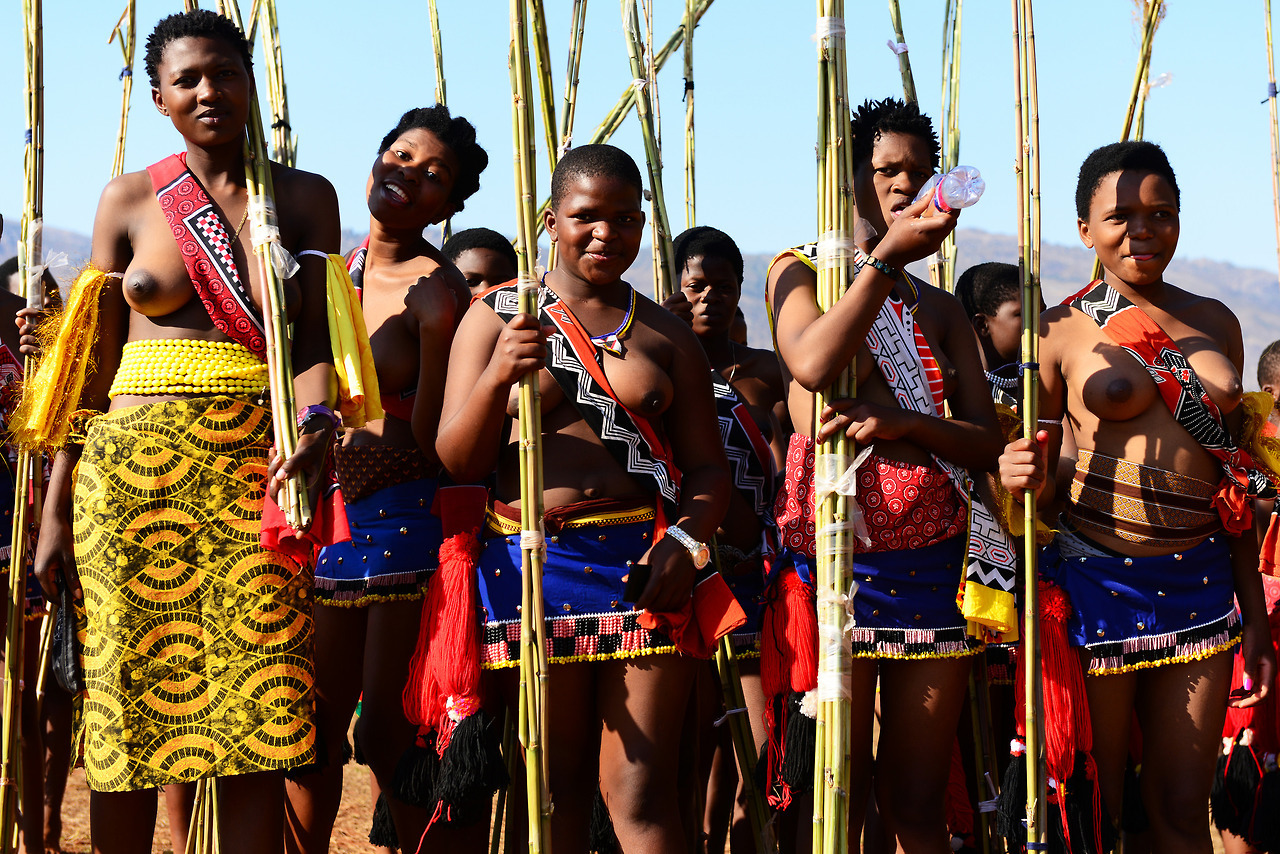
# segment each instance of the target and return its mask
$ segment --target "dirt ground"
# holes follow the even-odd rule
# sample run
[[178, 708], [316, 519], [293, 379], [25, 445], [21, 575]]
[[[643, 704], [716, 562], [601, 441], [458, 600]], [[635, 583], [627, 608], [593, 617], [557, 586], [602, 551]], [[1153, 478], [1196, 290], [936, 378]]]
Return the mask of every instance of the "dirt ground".
[[[332, 837], [331, 854], [369, 854], [374, 851], [367, 839], [373, 808], [369, 784], [369, 772], [367, 768], [353, 764], [345, 767], [343, 799]], [[67, 854], [90, 854], [89, 817], [89, 794], [83, 770], [77, 770], [71, 775], [62, 813], [63, 819], [62, 850]], [[153, 854], [172, 854], [166, 813], [162, 804], [158, 810], [157, 825], [152, 847]]]

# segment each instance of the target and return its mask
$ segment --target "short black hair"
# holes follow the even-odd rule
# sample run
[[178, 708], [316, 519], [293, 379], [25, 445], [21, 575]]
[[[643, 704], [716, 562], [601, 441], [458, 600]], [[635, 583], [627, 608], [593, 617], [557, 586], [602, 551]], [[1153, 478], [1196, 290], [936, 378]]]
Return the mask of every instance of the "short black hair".
[[921, 112], [917, 104], [889, 97], [879, 101], [867, 100], [854, 111], [851, 118], [852, 156], [855, 169], [871, 158], [876, 139], [887, 133], [898, 133], [916, 137], [927, 143], [930, 151], [932, 166], [936, 169], [939, 163], [940, 144], [930, 118]]
[[1174, 191], [1175, 202], [1180, 208], [1180, 193], [1174, 171], [1164, 151], [1159, 145], [1143, 140], [1132, 140], [1108, 144], [1096, 149], [1087, 156], [1079, 171], [1076, 193], [1076, 205], [1078, 218], [1084, 221], [1088, 218], [1093, 197], [1104, 178], [1113, 173], [1130, 170], [1154, 173], [1166, 179]]
[[1017, 265], [1000, 262], [986, 262], [969, 267], [958, 279], [955, 292], [971, 322], [974, 316], [979, 314], [990, 316], [996, 315], [1003, 304], [1010, 301], [1021, 301], [1020, 288], [1021, 284]]
[[643, 179], [635, 161], [623, 150], [607, 144], [589, 144], [570, 149], [559, 161], [552, 176], [550, 205], [553, 211], [557, 208], [570, 183], [580, 177], [608, 176], [618, 178], [633, 185], [642, 200], [644, 195]]
[[517, 254], [511, 242], [497, 231], [483, 227], [477, 227], [460, 231], [452, 235], [444, 244], [441, 251], [450, 261], [455, 262], [465, 252], [474, 249], [487, 249], [497, 252], [510, 262], [513, 269], [519, 269]]
[[1259, 387], [1274, 383], [1280, 379], [1280, 340], [1270, 342], [1259, 357], [1257, 372]]
[[378, 151], [379, 155], [385, 153], [400, 135], [410, 130], [421, 129], [429, 131], [452, 150], [459, 164], [459, 173], [456, 177], [450, 199], [457, 211], [462, 211], [464, 201], [479, 189], [479, 177], [488, 165], [489, 159], [485, 150], [477, 144], [475, 127], [463, 117], [452, 117], [446, 105], [437, 105], [430, 107], [415, 108], [404, 113], [395, 127], [382, 138]]
[[737, 245], [727, 233], [708, 226], [696, 226], [681, 233], [673, 240], [673, 251], [676, 271], [683, 271], [691, 259], [713, 257], [722, 258], [731, 264], [740, 287], [744, 278], [744, 265], [742, 255]]
[[152, 87], [159, 88], [158, 69], [165, 49], [171, 42], [187, 37], [222, 39], [237, 50], [248, 74], [252, 77], [253, 71], [251, 48], [242, 31], [228, 18], [206, 9], [197, 9], [192, 11], [174, 14], [160, 20], [147, 38], [144, 63]]

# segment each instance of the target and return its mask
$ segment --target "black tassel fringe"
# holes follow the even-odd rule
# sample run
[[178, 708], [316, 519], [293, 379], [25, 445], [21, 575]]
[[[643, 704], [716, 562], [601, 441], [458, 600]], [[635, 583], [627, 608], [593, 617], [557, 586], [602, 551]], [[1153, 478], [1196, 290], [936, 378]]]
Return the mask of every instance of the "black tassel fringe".
[[433, 799], [443, 804], [445, 812], [451, 822], [470, 824], [488, 816], [493, 793], [509, 784], [509, 776], [500, 750], [500, 734], [492, 718], [483, 710], [465, 718], [457, 724], [446, 749], [440, 759]]
[[588, 850], [594, 854], [620, 854], [620, 847], [607, 806], [598, 787], [594, 800], [589, 831], [589, 839]]
[[386, 847], [397, 851], [400, 847], [396, 830], [385, 794], [380, 794], [375, 807], [368, 839], [370, 845], [377, 847]]
[[781, 778], [794, 795], [806, 793], [812, 789], [814, 774], [814, 761], [816, 741], [816, 720], [805, 715], [800, 710], [804, 694], [793, 691], [786, 700], [787, 717], [783, 738], [783, 758], [780, 771]]

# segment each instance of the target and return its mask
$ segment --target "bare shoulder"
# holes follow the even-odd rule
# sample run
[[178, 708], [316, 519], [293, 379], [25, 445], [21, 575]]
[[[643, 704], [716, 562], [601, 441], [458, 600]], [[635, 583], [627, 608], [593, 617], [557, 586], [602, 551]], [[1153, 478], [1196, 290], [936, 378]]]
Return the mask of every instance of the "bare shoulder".
[[916, 280], [920, 295], [920, 302], [927, 311], [934, 313], [948, 323], [962, 321], [968, 326], [969, 321], [962, 304], [957, 297], [941, 288]]
[[149, 175], [144, 171], [138, 171], [117, 176], [107, 183], [101, 194], [98, 209], [99, 215], [108, 214], [115, 216], [127, 215], [141, 203], [154, 198], [154, 192]]
[[746, 348], [740, 346], [737, 352], [746, 356], [741, 361], [742, 369], [750, 375], [760, 379], [771, 386], [776, 384], [778, 388], [782, 388], [782, 374], [777, 354], [772, 349]]
[[691, 353], [703, 354], [701, 345], [693, 331], [684, 321], [643, 294], [638, 292], [636, 304], [636, 323], [650, 330], [659, 338], [669, 343], [674, 358], [682, 358]]
[[272, 176], [277, 206], [282, 209], [286, 208], [300, 212], [316, 211], [324, 211], [324, 206], [332, 206], [336, 215], [337, 195], [332, 185], [324, 176], [272, 162]]
[[1185, 323], [1201, 329], [1215, 338], [1234, 336], [1238, 337], [1240, 333], [1240, 325], [1238, 317], [1226, 304], [1215, 298], [1195, 294], [1181, 289], [1176, 289], [1179, 297], [1176, 312]]
[[785, 253], [773, 261], [769, 268], [766, 287], [770, 297], [786, 288], [787, 289], [807, 285], [812, 288], [816, 283], [816, 272], [795, 253]]

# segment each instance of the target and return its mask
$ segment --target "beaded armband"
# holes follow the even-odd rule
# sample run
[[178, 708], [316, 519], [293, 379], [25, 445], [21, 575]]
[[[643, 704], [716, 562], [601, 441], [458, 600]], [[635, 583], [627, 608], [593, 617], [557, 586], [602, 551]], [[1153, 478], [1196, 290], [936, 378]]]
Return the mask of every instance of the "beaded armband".
[[866, 263], [886, 276], [895, 280], [901, 278], [902, 274], [900, 270], [895, 268], [873, 255], [868, 255], [866, 259]]

